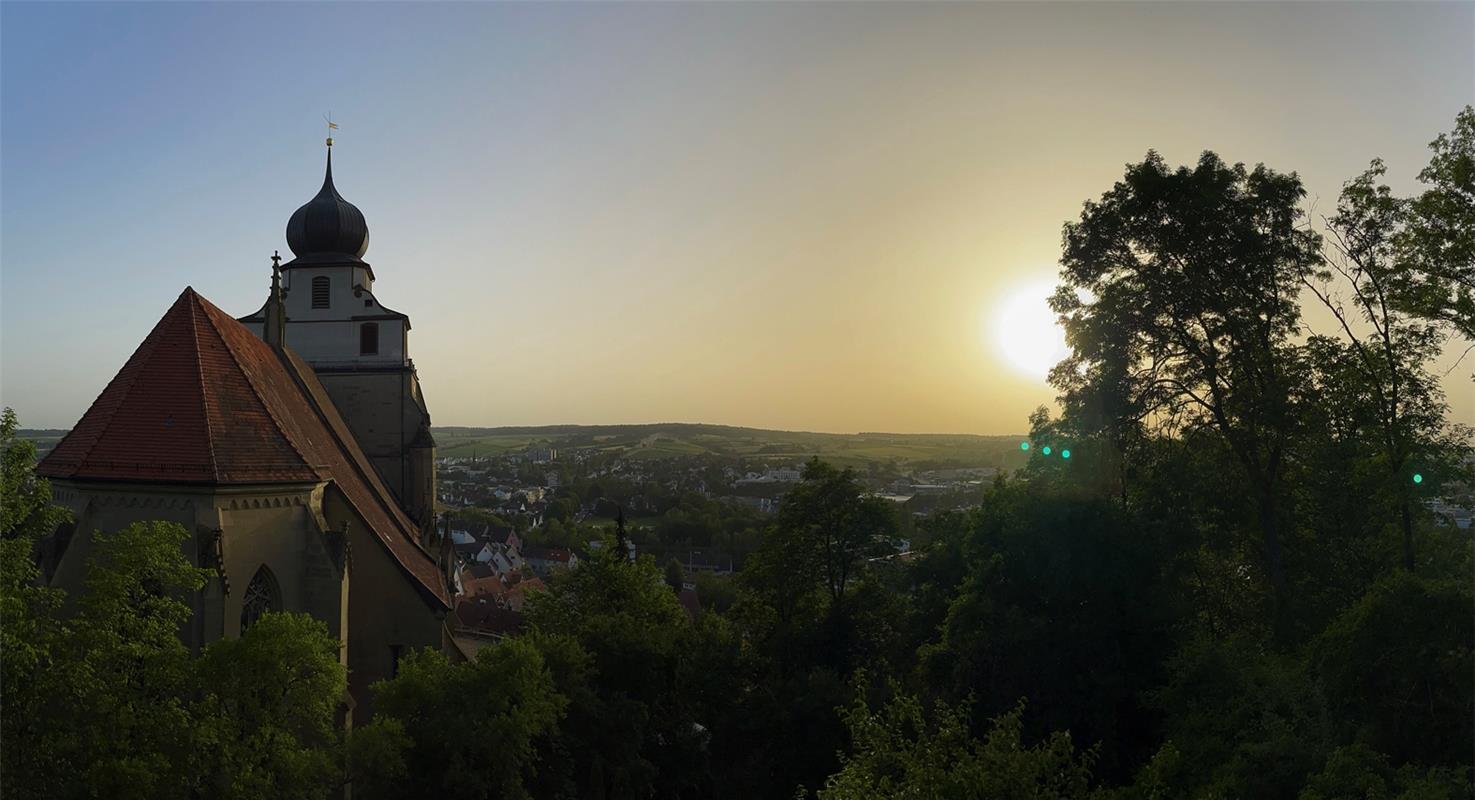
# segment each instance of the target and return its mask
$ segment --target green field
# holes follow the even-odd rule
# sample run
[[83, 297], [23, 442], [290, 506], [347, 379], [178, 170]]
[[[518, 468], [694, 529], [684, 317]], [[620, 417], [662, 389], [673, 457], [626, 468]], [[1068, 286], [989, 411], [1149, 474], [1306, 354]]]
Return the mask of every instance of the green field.
[[539, 440], [537, 436], [512, 434], [507, 435], [475, 433], [463, 428], [433, 428], [432, 431], [437, 443], [437, 455], [462, 457], [476, 455], [494, 456], [522, 450]]

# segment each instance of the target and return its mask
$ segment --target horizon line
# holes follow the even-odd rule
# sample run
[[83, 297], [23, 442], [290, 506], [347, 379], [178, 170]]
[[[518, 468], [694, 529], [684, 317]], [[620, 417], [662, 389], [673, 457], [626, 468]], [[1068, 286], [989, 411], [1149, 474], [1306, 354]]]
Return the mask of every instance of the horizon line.
[[497, 425], [431, 424], [430, 428], [458, 428], [492, 430], [499, 429], [628, 427], [646, 427], [679, 426], [725, 428], [765, 432], [799, 434], [842, 436], [873, 435], [902, 436], [965, 436], [994, 438], [1027, 437], [1027, 433], [1012, 432], [1006, 433], [985, 433], [950, 431], [917, 431], [913, 432], [874, 430], [845, 431], [778, 428], [725, 423], [675, 421], [652, 422], [574, 423], [503, 424]]

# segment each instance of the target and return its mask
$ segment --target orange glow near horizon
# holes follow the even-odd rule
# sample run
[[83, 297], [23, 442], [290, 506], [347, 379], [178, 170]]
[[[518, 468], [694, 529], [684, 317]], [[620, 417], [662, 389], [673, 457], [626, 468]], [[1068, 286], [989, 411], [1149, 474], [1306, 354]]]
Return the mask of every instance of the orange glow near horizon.
[[[1062, 228], [1153, 148], [1172, 164], [1193, 164], [1203, 151], [1300, 175], [1315, 214], [1332, 209], [1343, 183], [1382, 157], [1395, 194], [1416, 192], [1428, 145], [1475, 95], [1468, 50], [1475, 4], [1281, 3], [446, 3], [6, 4], [0, 53], [4, 229], [0, 399], [29, 427], [71, 427], [186, 285], [236, 316], [261, 309], [288, 216], [321, 187], [324, 110], [333, 109], [335, 186], [368, 220], [376, 298], [414, 321], [408, 344], [436, 425], [493, 426], [699, 422], [793, 430], [1021, 434], [1032, 411], [1056, 396], [1043, 377], [1063, 352], [1045, 297], [1056, 275]], [[1464, 343], [1450, 342], [1438, 363], [1455, 421], [1475, 421], [1470, 362], [1454, 367]], [[320, 52], [324, 42], [373, 42], [313, 61], [262, 58], [261, 41], [285, 53]], [[1306, 302], [1306, 325], [1332, 335], [1336, 322]]]

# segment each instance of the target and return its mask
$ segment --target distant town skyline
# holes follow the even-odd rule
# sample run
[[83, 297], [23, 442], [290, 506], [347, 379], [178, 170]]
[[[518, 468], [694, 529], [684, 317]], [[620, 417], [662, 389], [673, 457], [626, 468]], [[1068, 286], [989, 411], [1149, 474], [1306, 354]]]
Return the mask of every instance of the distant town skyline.
[[[1054, 280], [1062, 226], [1152, 148], [1174, 163], [1192, 163], [1203, 150], [1301, 175], [1314, 213], [1329, 213], [1342, 183], [1382, 157], [1395, 192], [1412, 192], [1433, 140], [1475, 96], [1475, 4], [1, 4], [0, 22], [0, 404], [15, 408], [24, 427], [71, 427], [186, 285], [235, 316], [260, 309], [288, 216], [316, 192], [322, 178], [324, 113], [333, 112], [337, 188], [363, 211], [373, 236], [367, 254], [383, 298], [414, 319], [410, 348], [439, 427], [702, 422], [785, 430], [1016, 434], [1054, 393], [1041, 377], [1051, 329], [1025, 300]], [[1439, 363], [1454, 421], [1475, 423], [1474, 355], [1455, 365], [1468, 343], [1451, 342]], [[1330, 321], [1308, 305], [1307, 325], [1330, 334]]]

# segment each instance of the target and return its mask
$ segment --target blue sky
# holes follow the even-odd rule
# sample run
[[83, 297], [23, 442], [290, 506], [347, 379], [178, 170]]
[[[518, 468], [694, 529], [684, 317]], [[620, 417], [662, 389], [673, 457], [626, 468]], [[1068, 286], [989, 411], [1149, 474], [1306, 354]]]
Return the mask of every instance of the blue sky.
[[[1380, 155], [1401, 191], [1427, 159], [1425, 146], [1475, 94], [1475, 5], [1355, 4], [776, 4], [6, 3], [0, 7], [0, 400], [31, 426], [70, 426], [186, 284], [237, 315], [259, 307], [288, 216], [321, 182], [323, 113], [342, 123], [334, 160], [338, 188], [367, 214], [379, 298], [414, 319], [411, 345], [437, 424], [483, 425], [681, 420], [827, 430], [1012, 432], [1052, 393], [1036, 376], [1012, 369], [982, 325], [1020, 287], [1052, 278], [1061, 225], [1150, 147], [1188, 163], [1203, 149], [1301, 174], [1326, 209], [1343, 181]], [[1448, 383], [1456, 415], [1475, 421], [1466, 361]]]

